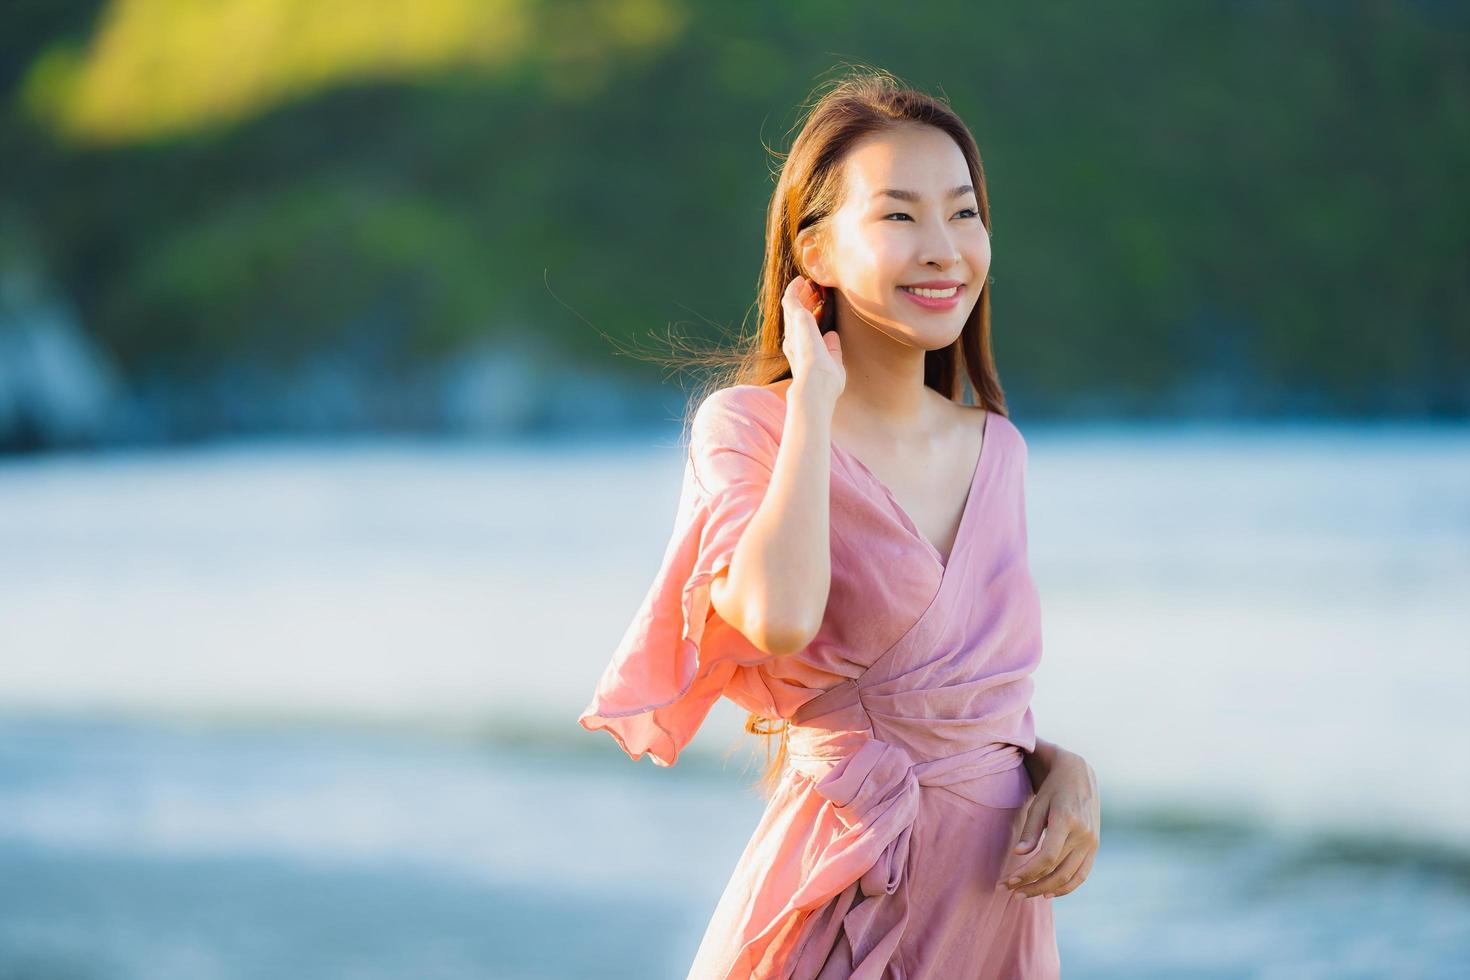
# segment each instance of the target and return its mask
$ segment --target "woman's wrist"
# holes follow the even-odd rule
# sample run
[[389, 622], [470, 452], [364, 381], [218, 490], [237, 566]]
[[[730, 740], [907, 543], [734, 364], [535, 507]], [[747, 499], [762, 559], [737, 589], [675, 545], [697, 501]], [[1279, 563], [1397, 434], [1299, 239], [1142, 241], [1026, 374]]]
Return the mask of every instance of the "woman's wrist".
[[785, 415], [782, 445], [794, 445], [800, 453], [805, 451], [803, 447], [814, 444], [820, 447], [819, 458], [824, 454], [830, 442], [833, 407], [822, 392], [804, 388], [798, 389], [794, 383], [786, 391], [787, 410]]
[[1032, 751], [1025, 753], [1024, 762], [1028, 769], [1034, 783], [1039, 784], [1050, 772], [1060, 754], [1066, 751], [1057, 744], [1037, 737], [1035, 741], [1035, 747]]
[[821, 414], [829, 420], [841, 391], [833, 384], [828, 382], [824, 376], [796, 378], [787, 386], [786, 399], [788, 406], [794, 406], [803, 411], [814, 414]]

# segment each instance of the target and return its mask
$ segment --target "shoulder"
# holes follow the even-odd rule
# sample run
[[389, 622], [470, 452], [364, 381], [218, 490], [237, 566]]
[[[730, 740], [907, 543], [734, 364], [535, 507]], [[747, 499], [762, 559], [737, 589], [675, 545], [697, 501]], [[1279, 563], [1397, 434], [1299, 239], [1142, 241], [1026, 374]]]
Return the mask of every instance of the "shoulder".
[[1025, 437], [1009, 416], [990, 409], [985, 438], [988, 442], [993, 436], [1002, 439], [1024, 466], [1028, 456], [1028, 447]]
[[767, 415], [774, 409], [785, 408], [784, 392], [787, 382], [776, 382], [769, 385], [736, 384], [716, 389], [705, 397], [699, 408], [726, 409], [750, 412], [764, 411]]
[[784, 399], [778, 392], [762, 386], [750, 384], [738, 384], [714, 390], [702, 399], [692, 419], [690, 436], [691, 448], [698, 452], [731, 449], [751, 455], [773, 454], [778, 445], [783, 426]]
[[737, 384], [713, 390], [704, 397], [696, 411], [696, 417], [719, 417], [733, 414], [742, 415], [753, 415], [764, 410], [768, 414], [773, 403], [782, 402], [781, 396], [774, 390], [763, 386], [751, 384]]
[[983, 431], [983, 451], [989, 452], [993, 441], [1002, 442], [1015, 447], [1023, 457], [1026, 453], [1027, 449], [1024, 437], [1009, 416], [1000, 411], [982, 406], [954, 403], [966, 422]]
[[992, 410], [990, 424], [996, 428], [986, 430], [1003, 432], [1008, 441], [1016, 445], [1024, 452], [1026, 445], [1025, 437], [1009, 416], [996, 411]]

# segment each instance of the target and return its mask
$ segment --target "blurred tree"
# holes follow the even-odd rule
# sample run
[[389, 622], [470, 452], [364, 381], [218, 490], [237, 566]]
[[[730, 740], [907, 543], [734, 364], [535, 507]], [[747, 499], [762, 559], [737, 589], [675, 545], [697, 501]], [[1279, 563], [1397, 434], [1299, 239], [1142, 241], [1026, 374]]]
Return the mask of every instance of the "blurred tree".
[[331, 355], [385, 380], [528, 331], [559, 359], [614, 372], [652, 372], [647, 364], [614, 356], [596, 329], [643, 338], [675, 318], [735, 326], [750, 312], [774, 159], [814, 82], [843, 60], [877, 64], [950, 99], [977, 133], [993, 202], [996, 347], [1007, 388], [1032, 411], [1320, 410], [1465, 415], [1470, 409], [1470, 254], [1464, 174], [1470, 164], [1470, 18], [1461, 7], [1420, 2], [1136, 4], [1098, 16], [1091, 4], [937, 5], [916, 25], [912, 11], [872, 1], [774, 6], [632, 0], [616, 3], [429, 0], [412, 8], [309, 0], [196, 4], [119, 0], [113, 3], [25, 3], [8, 9], [0, 46], [9, 94], [0, 121], [0, 210], [34, 242], [54, 291], [69, 298], [85, 327], [131, 377], [199, 379], [237, 362], [290, 367]]

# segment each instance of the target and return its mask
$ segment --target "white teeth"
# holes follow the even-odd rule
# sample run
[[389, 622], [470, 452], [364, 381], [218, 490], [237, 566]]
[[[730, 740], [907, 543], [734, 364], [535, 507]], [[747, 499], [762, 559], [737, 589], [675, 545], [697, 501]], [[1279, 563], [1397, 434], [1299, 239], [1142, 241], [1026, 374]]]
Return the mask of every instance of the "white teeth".
[[912, 287], [900, 287], [907, 291], [928, 298], [949, 298], [955, 295], [959, 287], [955, 286], [944, 289], [931, 289]]

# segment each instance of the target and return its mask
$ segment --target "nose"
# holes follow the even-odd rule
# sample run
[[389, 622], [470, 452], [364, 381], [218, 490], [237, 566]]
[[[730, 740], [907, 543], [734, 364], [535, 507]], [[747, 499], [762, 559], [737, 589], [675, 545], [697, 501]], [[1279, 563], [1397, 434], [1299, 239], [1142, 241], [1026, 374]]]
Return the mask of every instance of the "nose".
[[946, 269], [956, 264], [961, 257], [949, 232], [943, 228], [925, 234], [921, 246], [920, 263], [940, 269]]

